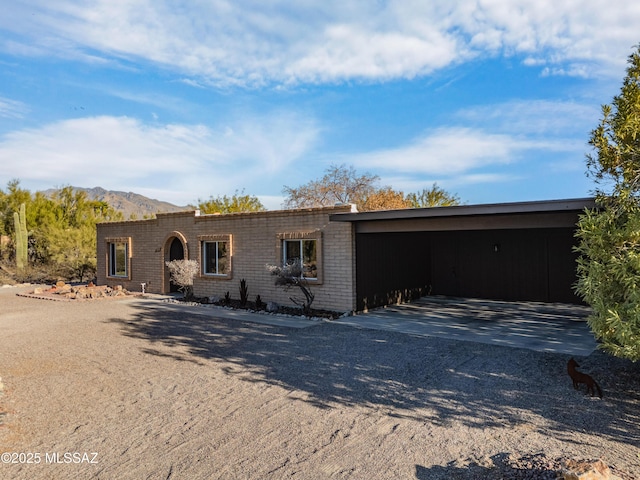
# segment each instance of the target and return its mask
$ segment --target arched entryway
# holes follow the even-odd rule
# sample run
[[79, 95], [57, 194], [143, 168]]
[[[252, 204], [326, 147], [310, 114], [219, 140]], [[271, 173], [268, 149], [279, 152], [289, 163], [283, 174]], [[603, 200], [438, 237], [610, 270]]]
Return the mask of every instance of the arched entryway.
[[163, 293], [173, 293], [178, 291], [178, 286], [171, 281], [169, 271], [166, 266], [166, 262], [176, 260], [188, 259], [188, 254], [186, 238], [180, 232], [172, 232], [165, 241], [164, 246], [163, 264], [164, 278], [164, 284]]

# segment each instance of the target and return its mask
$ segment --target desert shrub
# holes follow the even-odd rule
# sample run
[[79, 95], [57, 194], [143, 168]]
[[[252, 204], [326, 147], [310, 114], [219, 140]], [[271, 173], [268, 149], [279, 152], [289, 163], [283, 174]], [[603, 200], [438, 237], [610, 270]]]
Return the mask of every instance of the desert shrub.
[[171, 279], [178, 287], [183, 294], [185, 299], [189, 299], [193, 298], [193, 280], [199, 269], [198, 261], [192, 260], [174, 260], [166, 262], [166, 264], [170, 273]]
[[283, 266], [267, 265], [266, 267], [270, 274], [276, 277], [275, 284], [282, 287], [286, 290], [293, 288], [298, 288], [305, 298], [290, 297], [291, 301], [302, 308], [304, 314], [308, 316], [311, 312], [311, 308], [315, 295], [311, 290], [308, 280], [304, 278], [301, 264], [298, 262], [292, 262]]
[[260, 296], [261, 295], [257, 295], [255, 299], [255, 306], [256, 310], [263, 310], [265, 307], [265, 305]]
[[245, 279], [241, 279], [240, 284], [239, 290], [240, 296], [240, 302], [241, 306], [245, 307], [248, 301], [248, 289], [247, 284]]

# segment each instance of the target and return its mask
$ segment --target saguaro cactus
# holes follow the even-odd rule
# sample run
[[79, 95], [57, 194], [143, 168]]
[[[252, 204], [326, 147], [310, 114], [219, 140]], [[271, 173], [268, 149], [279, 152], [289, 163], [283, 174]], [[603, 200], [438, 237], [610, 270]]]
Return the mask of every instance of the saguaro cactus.
[[15, 234], [16, 262], [16, 268], [19, 273], [23, 273], [27, 263], [27, 253], [28, 237], [26, 225], [26, 207], [23, 202], [20, 207], [20, 212], [14, 212]]

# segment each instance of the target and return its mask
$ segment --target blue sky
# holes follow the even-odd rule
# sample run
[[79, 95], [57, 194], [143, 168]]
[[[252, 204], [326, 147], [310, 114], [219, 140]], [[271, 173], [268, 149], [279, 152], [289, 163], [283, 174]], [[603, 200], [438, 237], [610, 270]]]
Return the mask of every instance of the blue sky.
[[92, 0], [0, 0], [0, 189], [15, 178], [32, 191], [67, 185], [129, 191], [182, 205], [237, 191], [258, 196], [269, 209], [281, 208], [283, 186], [293, 187], [321, 177], [331, 164], [345, 164], [379, 176], [381, 185], [410, 193], [429, 187], [435, 182], [469, 204], [586, 197], [594, 186], [584, 173], [589, 133], [600, 120], [600, 107], [619, 92], [629, 54], [640, 41], [640, 3], [623, 0], [455, 0], [358, 1]]

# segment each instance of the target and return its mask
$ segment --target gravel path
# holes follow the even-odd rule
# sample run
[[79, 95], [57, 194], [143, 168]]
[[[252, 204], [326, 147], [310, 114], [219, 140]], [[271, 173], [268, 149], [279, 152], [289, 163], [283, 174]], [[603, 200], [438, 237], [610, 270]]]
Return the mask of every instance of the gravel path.
[[602, 458], [622, 479], [640, 478], [640, 366], [596, 353], [580, 360], [581, 366], [598, 380], [606, 393], [603, 401], [573, 390], [566, 372], [567, 356], [443, 339], [419, 338], [397, 333], [363, 330], [327, 323], [300, 330], [189, 315], [189, 306], [179, 313], [136, 307], [123, 300], [100, 300], [74, 303], [37, 300], [15, 296], [15, 289], [0, 289], [0, 375], [4, 390], [0, 395], [0, 453], [25, 453], [12, 459], [39, 463], [2, 463], [0, 479], [206, 479], [348, 478], [353, 479], [395, 479], [556, 478], [552, 471], [560, 458]]

